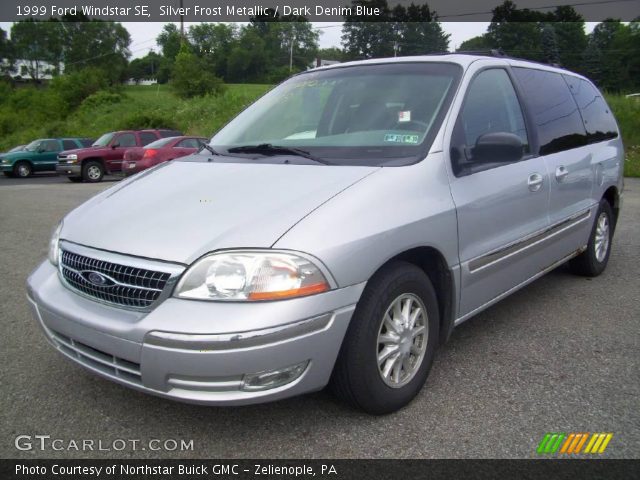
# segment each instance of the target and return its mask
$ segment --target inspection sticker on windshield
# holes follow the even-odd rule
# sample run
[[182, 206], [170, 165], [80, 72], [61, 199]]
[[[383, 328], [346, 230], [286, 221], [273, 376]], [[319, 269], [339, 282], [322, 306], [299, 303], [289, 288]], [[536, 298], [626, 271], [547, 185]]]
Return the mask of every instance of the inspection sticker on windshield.
[[399, 111], [398, 114], [398, 122], [410, 122], [411, 120], [411, 111]]
[[411, 134], [385, 134], [384, 139], [385, 142], [401, 143], [406, 144], [419, 144], [419, 135]]

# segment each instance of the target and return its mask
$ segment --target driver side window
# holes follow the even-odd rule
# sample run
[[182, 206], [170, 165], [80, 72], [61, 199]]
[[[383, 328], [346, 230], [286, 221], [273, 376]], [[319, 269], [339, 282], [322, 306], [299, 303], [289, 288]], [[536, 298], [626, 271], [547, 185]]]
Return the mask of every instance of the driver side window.
[[454, 171], [457, 176], [464, 168], [473, 164], [472, 151], [480, 137], [489, 133], [508, 133], [516, 135], [523, 142], [524, 152], [528, 152], [528, 138], [523, 114], [516, 93], [509, 76], [505, 70], [500, 68], [484, 70], [472, 80], [468, 88], [466, 97], [455, 127], [452, 142], [452, 156]]

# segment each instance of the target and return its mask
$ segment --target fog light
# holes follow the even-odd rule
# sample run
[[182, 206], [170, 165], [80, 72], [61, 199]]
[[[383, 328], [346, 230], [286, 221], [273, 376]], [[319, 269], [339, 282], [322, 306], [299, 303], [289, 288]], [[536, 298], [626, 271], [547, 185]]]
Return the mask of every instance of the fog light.
[[306, 361], [296, 365], [268, 371], [265, 371], [253, 374], [247, 374], [244, 376], [241, 389], [247, 391], [255, 391], [271, 389], [287, 384], [299, 378], [306, 369], [310, 361]]

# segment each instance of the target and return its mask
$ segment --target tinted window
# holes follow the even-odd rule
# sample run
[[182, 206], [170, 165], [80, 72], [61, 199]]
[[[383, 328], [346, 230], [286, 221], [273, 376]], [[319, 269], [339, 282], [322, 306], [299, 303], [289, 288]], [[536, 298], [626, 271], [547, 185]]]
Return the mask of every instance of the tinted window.
[[617, 137], [617, 128], [615, 120], [610, 110], [602, 96], [594, 86], [586, 80], [571, 76], [566, 75], [565, 78], [576, 101], [581, 111], [588, 137], [590, 143], [597, 142]]
[[78, 147], [74, 141], [70, 140], [63, 140], [63, 149], [66, 150], [70, 150], [77, 149]]
[[158, 137], [153, 133], [149, 132], [142, 132], [138, 135], [140, 135], [141, 142], [143, 146], [150, 144], [152, 142], [156, 141]]
[[473, 79], [468, 89], [464, 103], [454, 131], [452, 158], [454, 162], [454, 171], [458, 174], [464, 167], [475, 165], [470, 151], [482, 135], [489, 133], [505, 132], [517, 135], [521, 140], [527, 152], [528, 139], [523, 114], [515, 91], [507, 72], [502, 69], [490, 69], [482, 72]]
[[541, 156], [578, 147], [586, 144], [586, 134], [580, 113], [568, 87], [561, 74], [533, 69], [516, 67], [513, 70], [522, 88], [526, 101], [538, 130]]
[[127, 133], [119, 135], [116, 141], [120, 147], [132, 147], [136, 146], [136, 139], [134, 134], [130, 133]]
[[41, 143], [40, 148], [44, 150], [46, 152], [56, 152], [60, 150], [59, 142], [56, 140], [46, 140]]
[[175, 130], [159, 130], [159, 132], [160, 136], [164, 138], [169, 137], [182, 136], [183, 134], [182, 132]]
[[200, 148], [200, 144], [201, 142], [200, 140], [191, 138], [192, 139], [185, 139], [180, 142], [176, 145], [176, 147], [185, 148]]

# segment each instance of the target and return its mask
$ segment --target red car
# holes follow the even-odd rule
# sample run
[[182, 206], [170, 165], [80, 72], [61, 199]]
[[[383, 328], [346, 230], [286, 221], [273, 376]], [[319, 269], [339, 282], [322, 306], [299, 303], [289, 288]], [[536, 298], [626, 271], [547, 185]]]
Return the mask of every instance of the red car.
[[143, 147], [131, 148], [125, 151], [122, 166], [122, 173], [126, 176], [134, 174], [163, 162], [168, 161], [195, 153], [201, 148], [201, 144], [209, 140], [203, 137], [187, 136], [176, 136], [161, 139], [151, 143]]

